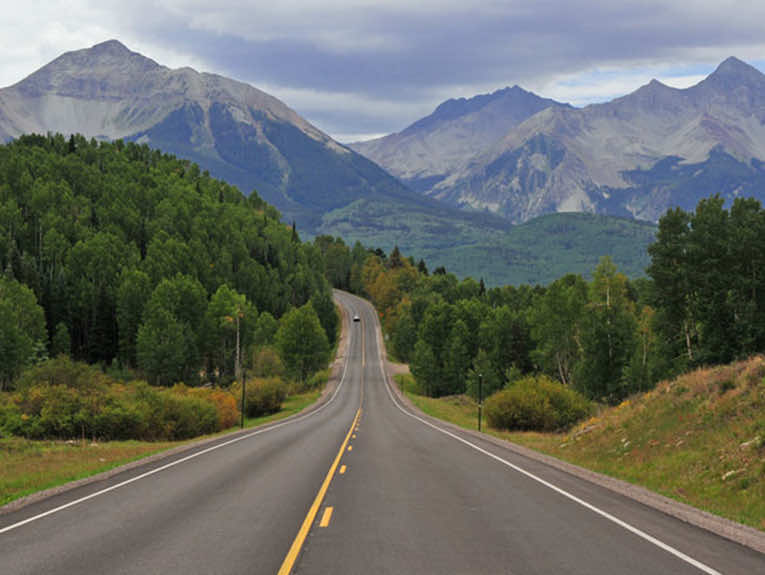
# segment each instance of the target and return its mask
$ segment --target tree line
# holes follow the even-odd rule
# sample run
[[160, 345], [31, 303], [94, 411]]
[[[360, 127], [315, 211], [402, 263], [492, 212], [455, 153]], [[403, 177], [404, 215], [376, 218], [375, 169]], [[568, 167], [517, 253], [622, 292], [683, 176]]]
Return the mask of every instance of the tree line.
[[442, 268], [429, 272], [424, 262], [404, 257], [396, 247], [388, 256], [383, 251], [346, 246], [339, 238], [321, 237], [314, 240], [327, 260], [327, 277], [334, 285], [369, 297], [378, 309], [390, 352], [400, 361], [408, 362], [421, 390], [431, 397], [464, 393], [476, 397], [479, 377], [486, 396], [528, 376], [544, 374], [594, 400], [615, 403], [636, 392], [650, 389], [660, 380], [702, 365], [724, 363], [765, 350], [765, 211], [756, 199], [736, 199], [728, 210], [719, 195], [701, 201], [694, 212], [672, 209], [661, 218], [655, 242], [649, 248], [651, 262], [645, 278], [631, 280], [620, 273], [608, 257], [603, 258], [588, 280], [579, 275], [567, 275], [546, 286], [509, 286], [486, 288], [482, 280], [459, 279]]
[[46, 358], [65, 353], [78, 361], [136, 371], [153, 384], [169, 385], [181, 381], [193, 385], [203, 380], [227, 383], [235, 376], [237, 336], [243, 362], [269, 361], [263, 349], [272, 349], [291, 378], [303, 381], [326, 364], [329, 349], [336, 337], [338, 320], [319, 247], [301, 241], [294, 230], [280, 221], [280, 214], [254, 192], [248, 197], [191, 163], [135, 143], [99, 142], [75, 135], [68, 138], [58, 135], [28, 135], [0, 148], [0, 389], [11, 387], [23, 370]]

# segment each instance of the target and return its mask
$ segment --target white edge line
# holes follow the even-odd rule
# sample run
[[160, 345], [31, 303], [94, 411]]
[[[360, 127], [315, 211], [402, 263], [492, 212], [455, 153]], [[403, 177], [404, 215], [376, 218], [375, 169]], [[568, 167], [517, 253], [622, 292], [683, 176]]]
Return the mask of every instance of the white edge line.
[[49, 510], [0, 529], [0, 534], [8, 532], [27, 524], [71, 507], [140, 480], [215, 450], [285, 426], [293, 424], [318, 414], [332, 403], [337, 396], [344, 383], [350, 356], [349, 351], [351, 347], [352, 330], [349, 330], [349, 342], [347, 348], [344, 368], [340, 383], [330, 399], [316, 410], [302, 416], [270, 426], [205, 449], [146, 472], [134, 477]]
[[528, 471], [478, 446], [451, 432], [429, 422], [405, 409], [396, 399], [392, 393], [384, 367], [380, 344], [379, 329], [376, 325], [375, 334], [378, 351], [379, 363], [385, 384], [386, 391], [396, 407], [403, 413], [497, 461], [510, 468], [541, 484], [588, 509], [662, 549], [709, 575], [722, 575], [721, 573], [645, 532], [606, 512]]

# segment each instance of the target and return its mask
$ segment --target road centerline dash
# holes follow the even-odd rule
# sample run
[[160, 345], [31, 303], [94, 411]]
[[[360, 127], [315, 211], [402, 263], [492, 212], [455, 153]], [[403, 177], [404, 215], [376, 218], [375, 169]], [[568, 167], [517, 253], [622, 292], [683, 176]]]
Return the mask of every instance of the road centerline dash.
[[291, 571], [299, 555], [306, 538], [314, 521], [338, 466], [341, 458], [351, 437], [353, 429], [361, 415], [362, 409], [359, 408], [340, 448], [319, 490], [315, 499], [308, 512], [278, 572], [278, 575], [288, 575]]

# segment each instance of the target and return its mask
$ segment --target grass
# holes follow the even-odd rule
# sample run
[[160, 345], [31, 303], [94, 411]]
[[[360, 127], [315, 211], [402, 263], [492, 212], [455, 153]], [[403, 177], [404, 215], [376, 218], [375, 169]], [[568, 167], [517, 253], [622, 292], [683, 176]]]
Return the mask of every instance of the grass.
[[181, 444], [181, 442], [160, 442], [118, 441], [108, 442], [33, 440], [12, 437], [0, 439], [0, 458], [3, 462], [0, 478], [0, 506], [29, 494], [93, 475]]
[[[657, 386], [655, 390], [634, 396], [615, 407], [602, 408], [598, 415], [563, 433], [511, 432], [488, 428], [488, 433], [604, 474], [631, 482], [693, 506], [765, 531], [765, 358], [756, 357], [732, 365], [698, 370]], [[427, 414], [449, 421], [466, 428], [475, 429], [477, 408], [474, 402], [460, 396], [436, 399], [420, 396], [410, 376], [396, 376], [414, 403]]]
[[[114, 441], [107, 442], [36, 440], [12, 437], [0, 439], [0, 460], [2, 464], [0, 475], [0, 506], [30, 494], [103, 472], [136, 460], [182, 445], [204, 439], [200, 437], [185, 441], [168, 442]], [[286, 418], [299, 412], [319, 398], [321, 391], [317, 389], [288, 396], [283, 403], [280, 412], [256, 418], [246, 418], [245, 427], [254, 427]], [[212, 437], [235, 431], [237, 427], [206, 437]]]

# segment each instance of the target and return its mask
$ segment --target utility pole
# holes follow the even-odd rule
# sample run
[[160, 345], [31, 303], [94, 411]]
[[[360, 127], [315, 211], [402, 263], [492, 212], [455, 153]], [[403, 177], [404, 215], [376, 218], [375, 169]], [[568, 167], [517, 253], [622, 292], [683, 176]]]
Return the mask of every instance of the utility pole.
[[479, 382], [478, 389], [479, 398], [478, 407], [478, 431], [481, 431], [482, 407], [482, 373], [478, 373], [478, 384]]

